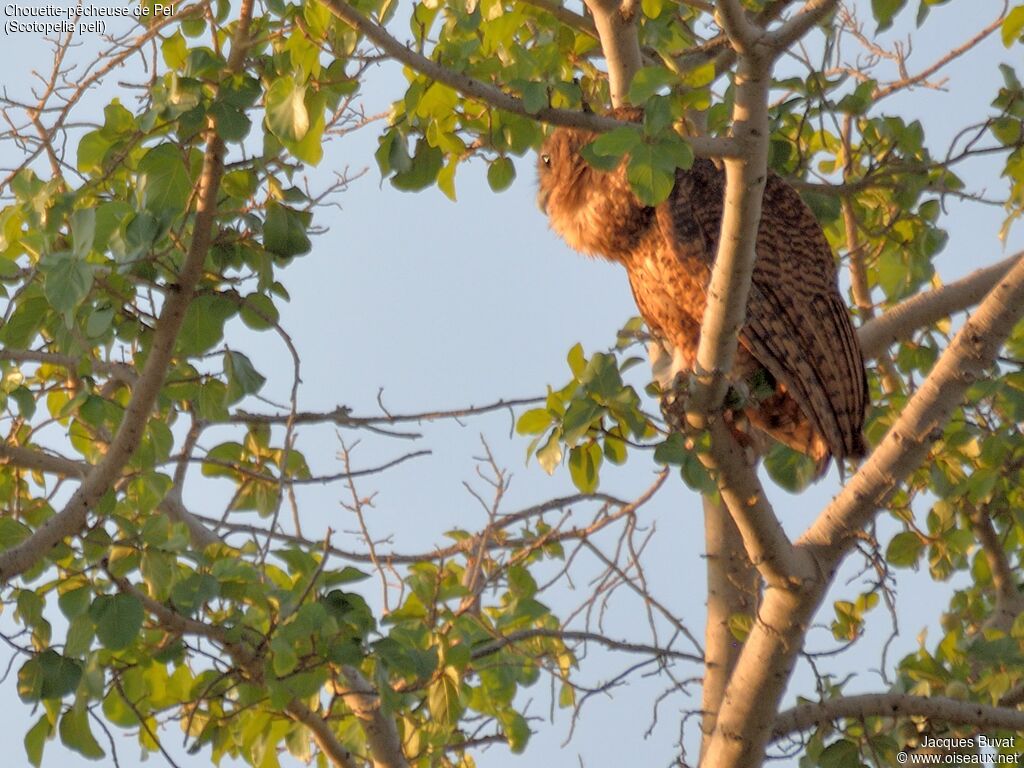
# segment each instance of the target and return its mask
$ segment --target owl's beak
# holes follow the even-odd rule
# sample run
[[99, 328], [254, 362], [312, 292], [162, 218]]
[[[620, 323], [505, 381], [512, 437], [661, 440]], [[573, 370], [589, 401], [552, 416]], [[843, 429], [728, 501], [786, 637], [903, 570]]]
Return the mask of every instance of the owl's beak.
[[547, 206], [550, 195], [550, 191], [546, 190], [542, 187], [538, 190], [537, 199], [537, 204], [540, 210], [547, 216]]

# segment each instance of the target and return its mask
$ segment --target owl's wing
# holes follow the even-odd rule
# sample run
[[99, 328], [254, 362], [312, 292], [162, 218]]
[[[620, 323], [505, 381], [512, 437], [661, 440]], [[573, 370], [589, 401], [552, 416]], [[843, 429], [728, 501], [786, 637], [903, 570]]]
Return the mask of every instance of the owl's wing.
[[[838, 292], [834, 257], [815, 218], [794, 189], [772, 173], [766, 184], [756, 247], [757, 253], [745, 324], [739, 340], [788, 392], [835, 457], [858, 456], [865, 452], [861, 430], [866, 400], [866, 382], [861, 352], [845, 305]], [[678, 172], [676, 188], [667, 204], [673, 242], [690, 242], [685, 251], [692, 253], [696, 225], [703, 237], [707, 272], [717, 250], [724, 196], [724, 174], [709, 161], [699, 159], [691, 170]]]

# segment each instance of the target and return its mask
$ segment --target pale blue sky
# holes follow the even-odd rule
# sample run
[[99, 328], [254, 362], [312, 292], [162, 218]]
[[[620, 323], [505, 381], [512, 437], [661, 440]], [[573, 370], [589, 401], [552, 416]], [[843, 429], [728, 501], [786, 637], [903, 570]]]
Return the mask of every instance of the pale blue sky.
[[[377, 132], [373, 127], [330, 145], [314, 180], [343, 167], [370, 170], [316, 220], [332, 229], [314, 242], [313, 254], [296, 260], [283, 276], [293, 301], [282, 308], [282, 320], [303, 357], [302, 408], [325, 410], [344, 403], [360, 413], [372, 412], [381, 386], [387, 406], [397, 412], [455, 407], [541, 393], [548, 382], [560, 387], [567, 379], [566, 351], [579, 340], [589, 353], [613, 344], [615, 331], [636, 311], [624, 275], [618, 268], [573, 254], [550, 231], [535, 206], [532, 156], [517, 164], [520, 176], [509, 191], [495, 196], [486, 185], [480, 165], [462, 169], [458, 181], [459, 201], [453, 205], [437, 190], [405, 195], [382, 183], [372, 158]], [[430, 447], [434, 455], [401, 466], [361, 485], [361, 492], [379, 491], [370, 524], [377, 535], [395, 532], [395, 548], [423, 547], [452, 527], [483, 524], [484, 516], [460, 483], [475, 480], [474, 465], [483, 432], [500, 463], [515, 473], [506, 512], [570, 490], [566, 471], [549, 479], [534, 462], [524, 467], [525, 438], [509, 437], [510, 417], [505, 413], [465, 423], [425, 425], [423, 446], [368, 437], [354, 455], [356, 465], [376, 464], [413, 448]], [[700, 696], [669, 698], [649, 739], [642, 738], [651, 720], [651, 702], [667, 682], [635, 679], [627, 687], [589, 702], [574, 739], [563, 748], [568, 719], [540, 727], [523, 758], [496, 747], [477, 757], [478, 766], [566, 765], [607, 766], [620, 765], [668, 766], [675, 754], [680, 709], [696, 708]], [[654, 592], [702, 637], [703, 591], [702, 529], [699, 499], [674, 480], [639, 517], [657, 530], [646, 556]], [[887, 100], [882, 111], [920, 119], [936, 154], [967, 117], [984, 115], [998, 85], [995, 63], [1012, 57], [996, 39], [948, 70], [950, 94], [924, 91]], [[951, 203], [945, 220], [952, 239], [936, 265], [947, 280], [1006, 254], [996, 236], [1002, 212]], [[924, 33], [916, 37], [911, 69], [918, 69], [989, 22], [1002, 4], [992, 0], [961, 2], [935, 8]], [[938, 618], [927, 578], [900, 571], [901, 636], [890, 653], [890, 661], [913, 648], [921, 623]], [[285, 400], [291, 370], [283, 346], [268, 335], [256, 335], [235, 324], [231, 346], [247, 353], [269, 380], [266, 395]], [[302, 491], [306, 533], [331, 525], [338, 545], [354, 542], [354, 523], [338, 505], [342, 487]], [[2, 39], [9, 66], [1, 80], [12, 95], [24, 93], [30, 68], [45, 66], [49, 52], [40, 40], [21, 36]], [[856, 689], [880, 689], [879, 679], [863, 670], [875, 666], [889, 623], [878, 609], [861, 649], [834, 662], [834, 669], [859, 672]], [[800, 531], [837, 489], [835, 474], [800, 497], [772, 494], [783, 521], [792, 532]], [[21, 738], [33, 719], [15, 694], [13, 674], [0, 689], [1, 731], [10, 745], [11, 765], [22, 764]], [[646, 456], [636, 455], [626, 468], [605, 467], [601, 489], [626, 498], [637, 494], [651, 482], [655, 467]], [[378, 112], [401, 93], [397, 67], [384, 64], [372, 73], [365, 94], [367, 113]], [[336, 469], [337, 441], [332, 429], [303, 431], [307, 457], [319, 470]], [[610, 635], [645, 640], [643, 618], [633, 601], [622, 599], [615, 604], [608, 626]], [[608, 662], [594, 651], [584, 663], [581, 680], [596, 682], [617, 672], [637, 659]], [[186, 500], [199, 511], [219, 516], [225, 492], [205, 489]], [[49, 743], [44, 766], [94, 765]], [[581, 601], [588, 587], [586, 577], [576, 580], [577, 593], [545, 596], [552, 605], [565, 608]], [[968, 176], [975, 186], [1004, 187], [988, 163]], [[531, 690], [531, 713], [548, 716], [548, 688], [544, 683]], [[133, 739], [117, 735], [122, 767], [138, 765]], [[814, 650], [835, 645], [826, 632], [816, 632], [808, 644]], [[0, 166], [17, 161], [10, 144], [0, 146]], [[792, 691], [812, 695], [805, 669]], [[690, 722], [687, 741], [692, 759], [697, 724]], [[180, 765], [202, 765], [203, 758], [180, 756]], [[175, 729], [167, 729], [168, 745], [181, 744]], [[840, 586], [835, 597], [855, 595], [858, 590]], [[1017, 230], [1010, 244], [1019, 249], [1024, 241]], [[117, 80], [138, 75], [135, 71], [116, 73]]]

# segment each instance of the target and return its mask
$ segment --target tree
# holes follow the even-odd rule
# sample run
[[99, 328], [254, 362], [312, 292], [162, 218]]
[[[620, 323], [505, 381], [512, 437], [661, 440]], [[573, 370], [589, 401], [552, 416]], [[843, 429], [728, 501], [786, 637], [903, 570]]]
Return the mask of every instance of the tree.
[[[1024, 729], [1021, 597], [1013, 570], [1021, 557], [1024, 459], [1024, 262], [1017, 255], [945, 285], [932, 264], [945, 243], [946, 201], [993, 203], [1006, 207], [1003, 237], [1024, 209], [1024, 88], [1009, 64], [988, 114], [964, 125], [945, 152], [929, 148], [924, 124], [885, 113], [887, 99], [937, 82], [944, 68], [995, 35], [1019, 51], [1024, 7], [1005, 8], [923, 70], [910, 70], [905, 46], [885, 47], [835, 0], [588, 2], [583, 13], [545, 0], [417, 4], [400, 20], [396, 3], [311, 0], [301, 3], [140, 5], [139, 25], [75, 78], [64, 69], [73, 36], [57, 42], [52, 71], [30, 102], [4, 96], [8, 133], [23, 155], [0, 184], [0, 272], [6, 303], [0, 334], [5, 439], [0, 448], [0, 581], [21, 631], [6, 637], [17, 658], [19, 696], [43, 711], [24, 739], [33, 766], [52, 737], [89, 758], [105, 754], [91, 724], [130, 730], [145, 750], [165, 753], [164, 725], [179, 721], [191, 750], [274, 766], [281, 752], [335, 766], [472, 765], [474, 748], [497, 742], [521, 751], [535, 726], [520, 712], [521, 694], [544, 674], [558, 683], [557, 704], [578, 711], [589, 693], [575, 683], [582, 650], [594, 645], [651, 660], [672, 689], [701, 676], [700, 754], [679, 761], [719, 767], [760, 765], [772, 744], [795, 742], [806, 766], [891, 765], [901, 750], [1022, 751], [1011, 735]], [[321, 210], [350, 179], [315, 190], [299, 184], [303, 167], [320, 163], [325, 139], [377, 125], [357, 109], [368, 67], [382, 57], [404, 64], [407, 84], [382, 129], [376, 161], [395, 187], [413, 192], [434, 185], [454, 200], [456, 172], [472, 157], [486, 160], [489, 185], [500, 192], [516, 177], [512, 159], [538, 146], [545, 124], [586, 126], [604, 134], [591, 147], [591, 163], [627, 166], [638, 197], [657, 205], [694, 155], [721, 158], [727, 173], [727, 209], [695, 374], [681, 376], [654, 338], [652, 395], [671, 394], [685, 403], [685, 427], [674, 434], [627, 377], [642, 330], [633, 320], [608, 354], [569, 350], [570, 382], [539, 398], [446, 412], [360, 414], [299, 409], [300, 359], [279, 318], [287, 266], [311, 253]], [[862, 344], [871, 361], [870, 455], [798, 536], [787, 533], [752, 463], [721, 420], [751, 269], [766, 167], [784, 175], [804, 194], [847, 268]], [[487, 451], [488, 524], [419, 553], [386, 550], [366, 529], [360, 480], [418, 455], [410, 451], [375, 467], [355, 467], [343, 442], [343, 471], [331, 479], [314, 471], [296, 435], [302, 424], [402, 440], [405, 423], [520, 408], [517, 425], [543, 469], [557, 471], [564, 457], [578, 492], [510, 513], [502, 507], [506, 473]], [[898, 570], [926, 561], [933, 580], [969, 573], [942, 616], [943, 638], [894, 664], [887, 689], [853, 696], [827, 674], [791, 708], [783, 700], [813, 622], [826, 614], [836, 641], [855, 644], [870, 610], [890, 597]], [[708, 590], [705, 642], [649, 593], [642, 576], [636, 512], [667, 484], [674, 470], [704, 497]], [[363, 538], [354, 548], [306, 535], [298, 487], [340, 479]], [[289, 402], [281, 408], [257, 400], [267, 379], [229, 337], [235, 317], [255, 332], [276, 335], [293, 354]], [[590, 616], [619, 585], [635, 590], [673, 641], [620, 640]], [[114, 97], [92, 125], [71, 117], [88, 89], [143, 53], [152, 65], [133, 110]], [[538, 596], [539, 580], [571, 578], [580, 551], [594, 555], [604, 571], [584, 612], [559, 618]], [[631, 502], [597, 491], [604, 463], [642, 462], [647, 448], [668, 470]], [[794, 490], [807, 482], [807, 463], [780, 446], [763, 458], [770, 476]], [[190, 510], [187, 501], [204, 482], [230, 485], [232, 498], [222, 520]], [[994, 157], [1006, 182], [1000, 193], [972, 191], [957, 171]], [[873, 576], [850, 601], [835, 576], [857, 551]], [[871, 2], [877, 31], [905, 21], [904, 0]], [[605, 106], [643, 106], [642, 127], [603, 116]], [[915, 22], [924, 29], [946, 8], [921, 0]], [[946, 737], [980, 734], [1006, 741], [958, 743]], [[861, 46], [865, 56], [850, 64], [845, 45]], [[599, 543], [610, 532], [618, 543], [609, 557]]]

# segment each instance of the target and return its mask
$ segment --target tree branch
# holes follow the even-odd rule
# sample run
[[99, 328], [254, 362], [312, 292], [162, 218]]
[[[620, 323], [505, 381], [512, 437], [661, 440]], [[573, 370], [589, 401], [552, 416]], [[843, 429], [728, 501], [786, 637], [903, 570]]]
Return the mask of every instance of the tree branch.
[[286, 710], [293, 719], [303, 724], [311, 732], [313, 739], [322, 752], [339, 768], [356, 768], [357, 764], [353, 759], [351, 754], [340, 741], [327, 720], [310, 709], [308, 705], [297, 699], [292, 699], [286, 706]]
[[1017, 615], [1024, 609], [1024, 599], [1017, 587], [1017, 579], [1009, 562], [1003, 545], [994, 527], [987, 509], [975, 506], [968, 509], [968, 517], [972, 528], [981, 546], [990, 570], [995, 597], [992, 615], [984, 622], [984, 627], [996, 629], [1009, 634]]
[[[236, 665], [253, 680], [259, 683], [263, 681], [262, 659], [243, 643], [230, 641], [223, 626], [211, 625], [183, 615], [154, 599], [123, 578], [117, 577], [107, 571], [110, 577], [122, 592], [130, 594], [140, 601], [146, 611], [156, 617], [161, 626], [173, 632], [185, 633], [207, 638], [222, 646]], [[357, 768], [351, 755], [335, 734], [326, 719], [313, 711], [303, 701], [293, 699], [286, 704], [285, 709], [292, 718], [306, 726], [310, 731], [314, 740], [323, 753], [339, 768]], [[263, 635], [258, 635], [260, 641], [264, 640]]]
[[899, 718], [918, 717], [938, 720], [948, 723], [1019, 732], [1024, 730], [1024, 711], [938, 696], [926, 697], [895, 693], [849, 695], [823, 702], [802, 704], [780, 713], [772, 733], [772, 741], [777, 741], [791, 734], [800, 732], [844, 718], [858, 720], [873, 717]]
[[598, 31], [592, 19], [568, 9], [555, 0], [523, 0], [526, 4], [534, 6], [548, 12], [565, 25], [582, 32], [594, 38], [599, 39]]
[[349, 685], [348, 690], [340, 693], [342, 697], [360, 723], [365, 734], [372, 759], [374, 768], [408, 768], [409, 764], [405, 757], [397, 728], [392, 717], [382, 711], [380, 695], [357, 668], [344, 664], [341, 670]]
[[[29, 569], [61, 540], [80, 531], [87, 521], [88, 513], [111, 488], [140, 443], [153, 405], [162, 386], [180, 328], [200, 276], [211, 243], [217, 210], [217, 195], [222, 174], [224, 145], [212, 121], [207, 131], [207, 147], [198, 184], [198, 200], [191, 241], [179, 274], [176, 288], [167, 295], [153, 336], [152, 345], [143, 370], [134, 386], [132, 396], [117, 432], [102, 460], [86, 476], [60, 513], [49, 519], [22, 543], [0, 553], [0, 583], [4, 583]], [[243, 0], [228, 65], [228, 71], [236, 71], [242, 65], [254, 0]]]
[[838, 6], [838, 0], [808, 0], [799, 12], [776, 29], [767, 34], [766, 41], [775, 51], [782, 52], [808, 32], [811, 28], [825, 19]]
[[86, 363], [95, 370], [105, 374], [115, 380], [132, 385], [137, 380], [137, 376], [133, 368], [126, 364], [101, 361], [53, 353], [28, 350], [0, 349], [0, 361], [7, 360], [22, 363], [28, 362], [58, 366], [65, 368], [75, 373], [82, 364]]
[[[347, 23], [374, 43], [389, 56], [427, 77], [445, 84], [466, 96], [506, 111], [555, 125], [587, 129], [596, 132], [605, 132], [623, 127], [636, 127], [633, 123], [624, 122], [592, 113], [546, 107], [534, 112], [527, 110], [522, 100], [506, 93], [492, 85], [449, 69], [416, 52], [402, 44], [382, 27], [364, 16], [342, 0], [325, 0], [325, 4], [333, 14]], [[729, 139], [695, 136], [686, 138], [696, 155], [704, 157], [728, 157], [739, 150]]]
[[[9, 464], [30, 470], [53, 474], [63, 477], [85, 477], [92, 469], [92, 465], [30, 448], [0, 443], [0, 465]], [[223, 541], [186, 508], [177, 494], [173, 490], [159, 503], [158, 508], [173, 521], [184, 523], [189, 530], [190, 538], [194, 546], [201, 550], [210, 544]]]
[[628, 0], [584, 0], [587, 6], [591, 10], [607, 66], [612, 107], [628, 106], [628, 91], [634, 75], [642, 66], [636, 23], [637, 6]]
[[824, 548], [829, 554], [828, 560], [835, 564], [852, 542], [852, 536], [863, 527], [896, 489], [898, 484], [923, 460], [931, 443], [941, 435], [943, 427], [970, 384], [985, 375], [1003, 343], [1024, 313], [1024, 259], [1017, 262], [988, 295], [941, 356], [932, 371], [914, 395], [888, 434], [853, 478], [800, 539], [797, 544]]
[[755, 614], [760, 585], [758, 575], [744, 549], [744, 543], [727, 507], [720, 501], [705, 496], [703, 500], [707, 583], [707, 616], [705, 636], [705, 669], [703, 678], [701, 707], [702, 755], [708, 749], [728, 683], [742, 648], [732, 635], [731, 617], [738, 614], [751, 617]]
[[8, 464], [33, 471], [37, 471], [65, 477], [83, 477], [90, 471], [91, 465], [39, 450], [21, 446], [16, 446], [5, 443], [0, 443], [0, 465]]
[[1016, 265], [1024, 259], [1024, 252], [1020, 252], [996, 264], [976, 271], [957, 281], [907, 299], [893, 307], [880, 316], [864, 324], [858, 331], [858, 339], [865, 358], [873, 358], [883, 353], [891, 345], [909, 338], [917, 329], [927, 326], [952, 314], [975, 305]]
[[[763, 192], [767, 176], [768, 119], [767, 100], [770, 78], [769, 67], [766, 62], [742, 56], [737, 74], [732, 136], [744, 150], [741, 156], [725, 158], [726, 188], [719, 244], [709, 285], [696, 360], [696, 380], [692, 396], [693, 409], [699, 414], [709, 414], [721, 405], [728, 386], [727, 376], [733, 366], [739, 333], [744, 323], [755, 258], [755, 245], [760, 221]], [[705, 428], [699, 415], [694, 427]]]
[[471, 658], [478, 659], [493, 654], [508, 646], [522, 641], [540, 637], [559, 639], [563, 641], [593, 642], [613, 650], [655, 656], [699, 663], [705, 660], [698, 655], [650, 645], [614, 640], [595, 632], [540, 628], [529, 628], [508, 633], [493, 641], [473, 649]]
[[738, 54], [745, 55], [752, 54], [759, 41], [764, 37], [764, 29], [749, 19], [739, 0], [718, 0], [717, 5], [716, 19], [720, 24], [728, 37], [733, 48]]
[[794, 548], [765, 494], [751, 461], [721, 418], [716, 418], [708, 424], [711, 440], [711, 450], [700, 455], [701, 460], [718, 482], [719, 490], [740, 535], [748, 558], [769, 586], [784, 589], [793, 587], [815, 577], [816, 571], [813, 561], [806, 552]]

